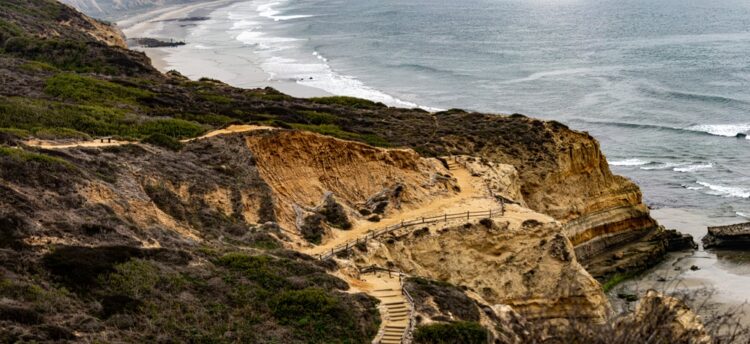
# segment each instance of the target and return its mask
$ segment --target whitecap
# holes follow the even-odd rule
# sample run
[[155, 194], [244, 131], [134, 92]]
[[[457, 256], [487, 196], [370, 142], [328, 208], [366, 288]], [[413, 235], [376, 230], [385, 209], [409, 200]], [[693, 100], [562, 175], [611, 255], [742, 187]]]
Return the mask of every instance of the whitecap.
[[747, 218], [750, 219], [750, 215], [747, 214], [742, 212], [735, 212], [735, 214], [741, 217]]
[[695, 164], [689, 165], [682, 167], [677, 167], [673, 168], [673, 171], [678, 172], [682, 172], [684, 173], [713, 168], [713, 163], [705, 163], [701, 164]]
[[628, 159], [613, 161], [609, 162], [610, 165], [617, 166], [640, 166], [645, 165], [650, 163], [649, 161], [641, 160], [643, 159], [634, 158], [630, 158]]
[[696, 183], [709, 189], [708, 194], [726, 197], [745, 198], [750, 198], [750, 191], [742, 188], [730, 186], [718, 185], [712, 184], [705, 182], [701, 181], [697, 181]]
[[750, 123], [743, 123], [739, 124], [707, 124], [695, 125], [684, 129], [686, 130], [707, 133], [712, 135], [728, 137], [735, 137], [736, 135], [741, 133], [744, 134], [750, 131]]
[[260, 16], [271, 19], [275, 21], [281, 21], [306, 18], [313, 16], [311, 15], [278, 15], [282, 12], [273, 8], [274, 7], [279, 5], [283, 2], [279, 1], [275, 1], [257, 6], [257, 10]]
[[649, 164], [645, 166], [640, 167], [640, 169], [645, 170], [662, 170], [671, 169], [677, 167], [688, 165], [688, 163], [680, 162], [681, 163], [664, 162], [666, 163], [661, 163]]

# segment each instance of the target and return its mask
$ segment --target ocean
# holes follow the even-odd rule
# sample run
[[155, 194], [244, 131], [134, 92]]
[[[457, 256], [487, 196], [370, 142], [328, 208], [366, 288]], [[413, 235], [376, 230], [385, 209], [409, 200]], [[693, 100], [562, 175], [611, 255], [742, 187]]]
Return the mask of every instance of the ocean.
[[[597, 137], [613, 171], [639, 183], [646, 201], [660, 222], [692, 234], [698, 241], [705, 233], [705, 226], [747, 221], [750, 214], [750, 140], [742, 136], [750, 130], [750, 0], [414, 0], [249, 0], [231, 3], [210, 13], [209, 19], [188, 28], [187, 45], [165, 59], [176, 67], [193, 65], [186, 75], [214, 77], [238, 86], [255, 87], [248, 76], [260, 69], [268, 75], [268, 82], [291, 82], [320, 89], [333, 94], [361, 97], [400, 107], [420, 107], [430, 110], [461, 108], [492, 113], [521, 113], [533, 117], [557, 120]], [[658, 281], [675, 266], [685, 265], [679, 274], [692, 286], [703, 284], [718, 290], [717, 300], [735, 305], [747, 300], [750, 295], [737, 287], [750, 283], [750, 259], [744, 254], [700, 250], [693, 254], [675, 256], [638, 281]], [[702, 270], [686, 271], [689, 265], [696, 265]]]
[[[716, 217], [750, 217], [750, 140], [735, 137], [750, 130], [750, 2], [740, 0], [467, 0], [463, 1], [419, 0], [408, 1], [320, 0], [281, 1], [251, 0], [219, 9], [192, 31], [187, 39], [195, 49], [212, 49], [211, 43], [231, 46], [276, 80], [288, 80], [336, 94], [363, 97], [396, 106], [436, 109], [461, 108], [493, 113], [521, 113], [534, 117], [557, 120], [598, 137], [614, 171], [635, 180], [643, 189], [646, 203], [653, 207], [699, 208]], [[237, 67], [234, 79], [241, 86], [242, 70]]]

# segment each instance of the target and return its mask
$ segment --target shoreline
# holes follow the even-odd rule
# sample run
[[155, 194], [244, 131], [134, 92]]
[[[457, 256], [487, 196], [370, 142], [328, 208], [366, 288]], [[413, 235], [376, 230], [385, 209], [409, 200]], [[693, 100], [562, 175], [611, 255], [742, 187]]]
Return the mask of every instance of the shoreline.
[[[660, 208], [652, 210], [651, 216], [667, 228], [673, 228], [683, 233], [692, 235], [695, 242], [699, 244], [699, 248], [691, 252], [685, 251], [668, 253], [659, 264], [616, 286], [607, 294], [616, 312], [631, 311], [634, 304], [621, 299], [617, 294], [634, 295], [641, 295], [650, 289], [686, 298], [689, 306], [695, 310], [697, 314], [707, 319], [713, 318], [717, 311], [722, 312], [735, 311], [741, 320], [750, 324], [750, 299], [741, 291], [750, 282], [748, 260], [740, 257], [748, 257], [743, 251], [705, 250], [702, 246], [701, 239], [707, 232], [706, 227], [710, 225], [724, 225], [737, 222], [729, 218], [717, 218], [695, 209], [679, 208]], [[697, 270], [690, 269], [695, 266]]]
[[[321, 89], [299, 84], [293, 81], [273, 80], [271, 75], [263, 70], [250, 56], [236, 61], [227, 61], [231, 64], [240, 65], [243, 71], [242, 79], [238, 79], [236, 74], [232, 73], [231, 68], [223, 68], [222, 63], [233, 57], [228, 55], [223, 58], [208, 55], [196, 46], [189, 38], [191, 29], [199, 25], [202, 21], [190, 22], [181, 22], [173, 20], [197, 17], [209, 17], [214, 11], [244, 1], [242, 0], [216, 0], [210, 2], [171, 6], [150, 11], [126, 18], [117, 22], [117, 27], [125, 34], [126, 38], [138, 38], [149, 37], [184, 41], [188, 45], [177, 47], [162, 47], [156, 48], [130, 47], [130, 49], [143, 52], [150, 58], [153, 66], [158, 70], [165, 73], [171, 70], [175, 70], [192, 79], [204, 77], [220, 80], [233, 86], [250, 89], [257, 88], [272, 87], [291, 96], [302, 98], [329, 96], [334, 95]], [[242, 51], [246, 54], [253, 53]]]

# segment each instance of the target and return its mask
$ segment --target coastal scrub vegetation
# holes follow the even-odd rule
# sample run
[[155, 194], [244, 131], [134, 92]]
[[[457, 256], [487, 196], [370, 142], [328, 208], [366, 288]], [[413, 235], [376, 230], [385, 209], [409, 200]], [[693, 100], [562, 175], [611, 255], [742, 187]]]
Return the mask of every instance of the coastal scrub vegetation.
[[414, 333], [414, 342], [417, 344], [482, 344], [487, 343], [490, 337], [489, 332], [477, 322], [454, 322], [452, 323], [441, 323], [419, 326]]

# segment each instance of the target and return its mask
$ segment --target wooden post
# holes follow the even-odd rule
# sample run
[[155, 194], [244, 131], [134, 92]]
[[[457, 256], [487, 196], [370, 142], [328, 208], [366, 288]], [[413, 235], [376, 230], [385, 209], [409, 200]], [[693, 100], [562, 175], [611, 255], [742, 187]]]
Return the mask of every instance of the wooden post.
[[444, 222], [447, 222], [447, 213], [444, 213]]
[[470, 213], [471, 212], [467, 211], [467, 220], [471, 219], [470, 218]]
[[425, 223], [425, 219], [423, 215], [422, 219], [422, 223]]
[[490, 209], [489, 212], [489, 218], [492, 218], [492, 209]]

